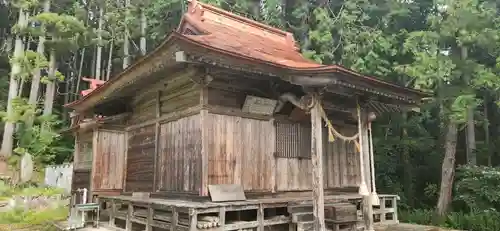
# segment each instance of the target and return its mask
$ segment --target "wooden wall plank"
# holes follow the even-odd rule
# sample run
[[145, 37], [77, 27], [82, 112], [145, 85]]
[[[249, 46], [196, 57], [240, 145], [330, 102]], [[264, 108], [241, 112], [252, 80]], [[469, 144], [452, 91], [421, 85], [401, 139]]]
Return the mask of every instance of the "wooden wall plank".
[[272, 147], [274, 146], [273, 134], [275, 131], [272, 121], [266, 121], [244, 118], [233, 116], [213, 114], [208, 114], [208, 123], [210, 127], [208, 133], [208, 159], [209, 163], [208, 176], [208, 180], [209, 184], [241, 184], [245, 191], [272, 191], [274, 184], [274, 169], [272, 169], [272, 163], [274, 160]]
[[201, 129], [200, 113], [192, 116], [182, 118], [178, 120], [162, 124], [160, 126], [159, 150], [158, 163], [157, 190], [171, 192], [199, 192], [200, 188], [202, 184], [201, 179]]
[[[359, 168], [359, 156], [355, 151], [354, 143], [343, 141], [337, 138], [334, 142], [328, 142], [328, 137], [326, 131], [324, 134], [324, 162], [323, 164], [325, 189], [343, 188], [350, 187], [354, 187], [358, 186], [360, 181]], [[276, 183], [277, 191], [285, 191], [310, 190], [312, 186], [311, 183], [312, 164], [310, 158], [298, 158], [276, 157], [276, 165], [279, 171], [276, 171]], [[355, 127], [346, 127], [334, 125], [337, 130], [348, 137], [356, 133]], [[296, 133], [291, 132], [288, 134], [293, 134], [300, 137], [301, 142], [310, 142], [310, 135], [302, 134], [309, 131], [303, 129]], [[292, 149], [305, 145], [297, 145], [292, 142], [286, 141], [281, 141], [283, 146], [281, 149], [286, 151]], [[294, 124], [290, 124], [291, 128], [283, 129], [286, 131], [297, 131]], [[286, 137], [278, 137], [278, 139], [286, 139]]]
[[127, 192], [152, 192], [153, 188], [154, 170], [155, 135], [155, 126], [153, 125], [129, 131], [128, 136], [127, 166], [125, 190]]
[[97, 133], [95, 151], [92, 170], [92, 177], [93, 189], [94, 191], [105, 190], [112, 190], [123, 189], [123, 174], [125, 166], [125, 155], [126, 151], [125, 138], [125, 133], [120, 131], [98, 130], [94, 132]]

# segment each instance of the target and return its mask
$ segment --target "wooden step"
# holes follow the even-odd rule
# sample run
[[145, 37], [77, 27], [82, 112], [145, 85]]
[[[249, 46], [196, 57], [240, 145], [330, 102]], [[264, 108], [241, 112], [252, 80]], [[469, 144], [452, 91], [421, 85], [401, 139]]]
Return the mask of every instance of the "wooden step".
[[292, 216], [292, 221], [293, 223], [306, 222], [313, 221], [314, 219], [313, 213], [309, 212], [306, 212], [302, 213], [293, 213]]

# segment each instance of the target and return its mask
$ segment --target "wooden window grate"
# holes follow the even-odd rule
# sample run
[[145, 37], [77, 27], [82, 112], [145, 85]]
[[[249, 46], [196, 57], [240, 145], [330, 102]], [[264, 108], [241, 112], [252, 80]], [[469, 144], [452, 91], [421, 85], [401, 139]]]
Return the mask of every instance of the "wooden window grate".
[[281, 122], [276, 122], [276, 149], [275, 156], [285, 158], [311, 158], [311, 129], [310, 125], [306, 124], [295, 123]]

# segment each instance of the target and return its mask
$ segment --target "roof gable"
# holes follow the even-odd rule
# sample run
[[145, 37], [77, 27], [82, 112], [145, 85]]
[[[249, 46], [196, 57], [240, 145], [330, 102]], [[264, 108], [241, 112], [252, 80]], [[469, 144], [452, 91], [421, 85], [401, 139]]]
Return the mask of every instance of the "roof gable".
[[180, 32], [184, 31], [186, 25], [185, 22], [192, 23], [196, 21], [194, 26], [206, 33], [218, 32], [213, 30], [213, 29], [222, 27], [235, 30], [245, 35], [251, 34], [271, 41], [274, 43], [280, 43], [292, 50], [297, 50], [299, 49], [296, 44], [292, 34], [288, 32], [258, 22], [248, 18], [242, 17], [237, 15], [213, 6], [199, 2], [196, 0], [188, 0], [189, 3], [187, 12], [184, 16], [178, 30]]
[[290, 67], [307, 68], [315, 68], [325, 66], [307, 59], [303, 57], [291, 33], [248, 19], [209, 5], [198, 2], [195, 0], [190, 0], [188, 10], [184, 16], [177, 32], [191, 39], [209, 46], [223, 50], [236, 53], [250, 57]]

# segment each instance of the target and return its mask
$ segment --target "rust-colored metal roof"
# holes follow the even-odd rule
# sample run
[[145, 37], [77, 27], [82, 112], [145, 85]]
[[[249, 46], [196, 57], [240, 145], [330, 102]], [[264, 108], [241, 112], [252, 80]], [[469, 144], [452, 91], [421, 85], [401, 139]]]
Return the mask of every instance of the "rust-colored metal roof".
[[73, 108], [94, 95], [96, 95], [137, 66], [148, 61], [152, 55], [178, 39], [188, 42], [196, 46], [202, 47], [231, 56], [281, 68], [285, 71], [297, 71], [305, 74], [324, 73], [343, 73], [353, 77], [363, 79], [373, 84], [388, 87], [397, 90], [424, 96], [425, 94], [417, 90], [407, 88], [373, 77], [366, 76], [338, 65], [324, 65], [316, 63], [303, 57], [291, 33], [248, 19], [209, 5], [201, 3], [196, 0], [189, 0], [188, 10], [183, 17], [177, 31], [172, 33], [169, 38], [153, 51], [95, 90], [78, 100], [65, 105], [67, 107]]
[[[190, 0], [188, 10], [184, 17], [178, 30], [182, 34], [188, 38], [212, 47], [252, 58], [274, 63], [292, 68], [320, 68], [325, 66], [314, 62], [303, 57], [298, 48], [292, 34], [231, 13], [209, 5], [197, 2], [196, 0]], [[187, 34], [185, 29], [190, 29], [191, 27], [195, 29], [194, 35]]]

